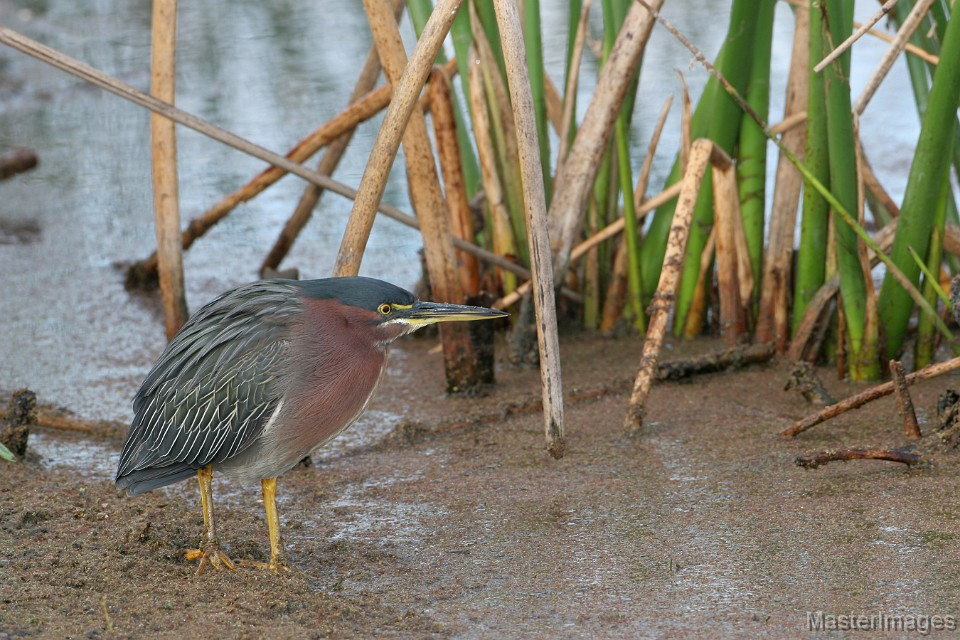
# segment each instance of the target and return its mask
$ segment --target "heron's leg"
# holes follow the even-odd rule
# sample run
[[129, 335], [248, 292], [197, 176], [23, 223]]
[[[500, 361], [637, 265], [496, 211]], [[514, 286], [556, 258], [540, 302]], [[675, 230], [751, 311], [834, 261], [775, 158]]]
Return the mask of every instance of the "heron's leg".
[[289, 570], [285, 556], [284, 547], [276, 501], [276, 492], [277, 478], [262, 479], [262, 490], [265, 506], [271, 552], [270, 568], [275, 571]]
[[220, 548], [216, 533], [212, 493], [212, 479], [213, 473], [212, 464], [198, 469], [198, 479], [200, 487], [201, 503], [204, 522], [204, 539], [202, 548], [188, 551], [186, 555], [188, 560], [195, 560], [199, 558], [200, 562], [196, 572], [198, 576], [208, 565], [218, 570], [236, 568], [234, 563]]
[[277, 573], [290, 570], [285, 557], [284, 548], [281, 532], [278, 512], [276, 502], [276, 488], [277, 478], [262, 479], [262, 491], [264, 502], [270, 543], [271, 555], [269, 563], [250, 561], [240, 561], [240, 565], [265, 568]]

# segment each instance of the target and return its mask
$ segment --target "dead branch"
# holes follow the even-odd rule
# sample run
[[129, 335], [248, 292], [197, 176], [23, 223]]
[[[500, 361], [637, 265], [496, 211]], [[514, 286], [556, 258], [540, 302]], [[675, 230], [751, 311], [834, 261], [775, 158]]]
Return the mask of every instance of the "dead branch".
[[771, 359], [776, 352], [772, 343], [763, 343], [735, 347], [687, 359], [661, 363], [658, 368], [656, 377], [657, 381], [676, 380], [699, 374], [713, 373], [732, 368], [739, 368], [746, 365], [763, 363]]
[[[306, 225], [324, 192], [322, 188], [312, 184], [307, 184], [296, 206], [261, 265], [260, 272], [262, 278], [270, 270], [277, 270], [289, 251], [301, 231]], [[381, 71], [381, 65], [375, 46], [371, 46], [347, 104], [354, 104], [374, 88]], [[345, 132], [329, 143], [316, 168], [319, 174], [332, 175], [338, 166], [348, 147], [357, 129], [353, 128]], [[401, 0], [392, 0], [396, 19], [400, 19], [405, 3]]]
[[[904, 52], [912, 55], [932, 65], [939, 65], [939, 56], [932, 54], [918, 46], [908, 43], [903, 48]], [[878, 39], [888, 43], [894, 43], [896, 37], [875, 29], [869, 29], [868, 34]], [[853, 24], [854, 28], [859, 28], [861, 24], [855, 21]]]
[[[809, 348], [811, 339], [816, 335], [818, 327], [824, 326], [827, 322], [827, 306], [839, 289], [839, 275], [834, 275], [821, 286], [808, 303], [803, 317], [795, 330], [788, 354], [791, 360], [815, 359], [817, 350]], [[874, 234], [874, 240], [881, 250], [887, 252], [892, 245], [897, 226], [897, 219], [895, 219]], [[871, 265], [876, 265], [879, 261], [874, 253], [868, 250]]]
[[[390, 102], [390, 85], [385, 85], [361, 97], [333, 118], [319, 127], [292, 147], [285, 156], [295, 162], [303, 162], [319, 150], [339, 137], [350, 133], [356, 125], [375, 116]], [[182, 232], [180, 240], [184, 250], [189, 249], [195, 241], [211, 229], [239, 205], [252, 199], [287, 175], [287, 170], [270, 165], [248, 181], [244, 185], [223, 197], [200, 216], [192, 220]], [[151, 278], [155, 276], [157, 267], [157, 254], [155, 253], [142, 262], [131, 266], [129, 284], [134, 284], [138, 278]], [[316, 190], [321, 188], [311, 184]]]
[[844, 461], [865, 459], [882, 460], [901, 463], [910, 466], [922, 464], [928, 464], [928, 460], [917, 454], [898, 449], [894, 450], [876, 449], [837, 449], [802, 455], [796, 458], [797, 465], [806, 469], [813, 469], [833, 461]]
[[[774, 341], [780, 353], [787, 350], [790, 337], [790, 320], [788, 315], [795, 230], [797, 205], [801, 193], [802, 176], [784, 154], [779, 155], [774, 194], [770, 217], [769, 246], [765, 254], [763, 267], [761, 297], [755, 334], [758, 342]], [[804, 71], [808, 64], [809, 2], [796, 10], [794, 39], [786, 94], [785, 120], [804, 111], [807, 103], [808, 74]], [[806, 125], [790, 129], [783, 134], [782, 142], [793, 154], [802, 159], [804, 149]]]
[[[579, 244], [570, 253], [570, 263], [576, 262], [592, 249], [604, 241], [615, 236], [623, 231], [625, 224], [623, 217], [621, 217]], [[656, 209], [661, 205], [677, 197], [681, 189], [681, 183], [677, 182], [643, 203], [636, 211], [638, 221]], [[515, 303], [530, 290], [532, 284], [527, 280], [514, 291], [495, 302], [492, 306], [497, 309], [504, 309]], [[567, 298], [580, 302], [582, 297], [576, 299], [569, 296]], [[566, 288], [561, 288], [562, 294]]]
[[[926, 16], [934, 0], [922, 0], [914, 5], [909, 13], [902, 23], [896, 37], [882, 59], [877, 68], [853, 106], [853, 110], [855, 114], [861, 115], [895, 61], [899, 58], [908, 41]], [[888, 0], [877, 15], [865, 24], [859, 27], [854, 35], [858, 37], [869, 30], [898, 0]], [[817, 67], [825, 66], [826, 60]]]
[[[865, 404], [894, 392], [895, 388], [895, 383], [891, 381], [871, 388], [860, 393], [845, 399], [797, 422], [789, 428], [780, 433], [786, 437], [793, 437], [818, 424], [853, 409], [859, 408]], [[947, 361], [930, 365], [905, 377], [906, 384], [914, 384], [919, 381], [929, 379], [960, 368], [960, 356]]]

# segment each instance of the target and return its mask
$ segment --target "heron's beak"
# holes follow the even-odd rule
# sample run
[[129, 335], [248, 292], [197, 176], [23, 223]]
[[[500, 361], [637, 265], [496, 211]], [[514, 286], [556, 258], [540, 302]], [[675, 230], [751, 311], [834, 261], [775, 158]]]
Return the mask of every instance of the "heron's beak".
[[442, 322], [452, 322], [482, 320], [508, 316], [508, 313], [498, 310], [480, 307], [417, 301], [405, 314], [405, 320], [414, 325], [424, 325]]

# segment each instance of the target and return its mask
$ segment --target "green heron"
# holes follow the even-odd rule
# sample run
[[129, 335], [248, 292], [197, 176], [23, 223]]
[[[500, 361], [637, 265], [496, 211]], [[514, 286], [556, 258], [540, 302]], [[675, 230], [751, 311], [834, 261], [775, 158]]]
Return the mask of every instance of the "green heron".
[[170, 342], [142, 384], [133, 402], [135, 416], [120, 458], [115, 486], [135, 495], [198, 475], [205, 532], [201, 548], [187, 552], [188, 560], [199, 559], [198, 574], [206, 567], [235, 569], [235, 564], [220, 548], [216, 534], [212, 497], [212, 471], [243, 480], [261, 480], [271, 551], [269, 563], [240, 562], [278, 572], [287, 568], [276, 505], [276, 480], [318, 446], [326, 443], [357, 420], [372, 396], [384, 372], [387, 347], [398, 338], [430, 323], [487, 319], [507, 314], [486, 308], [418, 301], [411, 292], [379, 280], [359, 276], [305, 281], [267, 280], [250, 283], [222, 294], [195, 313]]

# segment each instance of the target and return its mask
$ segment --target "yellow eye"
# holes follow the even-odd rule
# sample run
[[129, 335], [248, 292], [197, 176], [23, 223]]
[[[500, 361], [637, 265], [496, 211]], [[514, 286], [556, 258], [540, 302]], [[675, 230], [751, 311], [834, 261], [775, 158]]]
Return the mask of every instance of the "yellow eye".
[[392, 308], [390, 304], [384, 303], [379, 306], [378, 309], [379, 313], [384, 316], [388, 315], [392, 312]]

